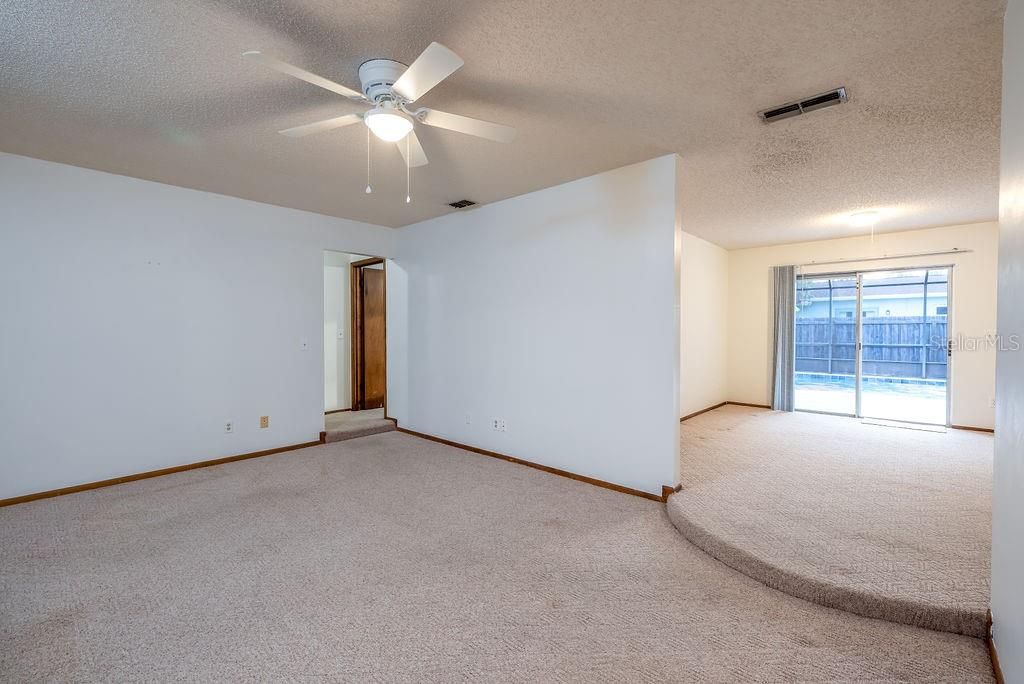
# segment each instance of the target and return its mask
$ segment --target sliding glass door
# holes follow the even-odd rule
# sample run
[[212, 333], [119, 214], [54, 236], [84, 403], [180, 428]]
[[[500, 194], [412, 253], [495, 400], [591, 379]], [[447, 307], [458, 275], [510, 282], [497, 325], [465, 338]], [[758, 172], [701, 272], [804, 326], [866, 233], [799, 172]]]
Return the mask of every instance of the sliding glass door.
[[862, 385], [861, 414], [866, 417], [935, 424], [947, 424], [947, 398], [949, 282], [948, 268], [869, 272], [862, 274]]
[[799, 410], [856, 415], [856, 341], [858, 290], [856, 273], [824, 276], [804, 276], [797, 279], [795, 334], [796, 356], [794, 406]]
[[797, 281], [795, 407], [799, 410], [823, 412], [889, 420], [946, 425], [948, 421], [948, 364], [949, 268], [883, 270], [831, 275], [800, 276]]

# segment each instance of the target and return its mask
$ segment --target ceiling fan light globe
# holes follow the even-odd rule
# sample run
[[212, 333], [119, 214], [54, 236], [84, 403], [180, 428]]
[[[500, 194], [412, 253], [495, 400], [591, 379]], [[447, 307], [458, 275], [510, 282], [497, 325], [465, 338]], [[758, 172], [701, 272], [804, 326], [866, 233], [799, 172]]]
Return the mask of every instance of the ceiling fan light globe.
[[397, 142], [403, 139], [413, 128], [413, 122], [407, 115], [391, 110], [383, 110], [379, 109], [368, 112], [364, 117], [364, 122], [374, 134], [379, 139], [389, 142]]

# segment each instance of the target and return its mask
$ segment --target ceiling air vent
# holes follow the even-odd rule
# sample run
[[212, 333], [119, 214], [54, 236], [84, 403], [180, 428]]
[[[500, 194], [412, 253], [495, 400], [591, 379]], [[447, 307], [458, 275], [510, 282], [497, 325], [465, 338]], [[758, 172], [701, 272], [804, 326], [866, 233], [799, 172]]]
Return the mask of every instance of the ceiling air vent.
[[467, 199], [463, 199], [455, 202], [449, 203], [449, 206], [458, 209], [460, 209], [472, 206], [476, 204], [476, 202]]
[[841, 87], [806, 99], [785, 104], [758, 112], [758, 115], [764, 123], [769, 123], [842, 103], [848, 100], [847, 93], [845, 87]]

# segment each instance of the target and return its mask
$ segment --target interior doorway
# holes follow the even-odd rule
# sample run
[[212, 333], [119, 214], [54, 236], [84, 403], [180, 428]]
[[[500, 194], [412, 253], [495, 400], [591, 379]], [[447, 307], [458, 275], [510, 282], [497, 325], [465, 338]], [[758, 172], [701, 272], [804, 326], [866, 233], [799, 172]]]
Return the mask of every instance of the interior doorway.
[[321, 439], [326, 442], [336, 442], [396, 430], [396, 422], [386, 417], [386, 261], [380, 258], [326, 250], [324, 254], [324, 426]]
[[385, 408], [386, 400], [386, 276], [383, 259], [373, 258], [352, 262], [351, 267], [351, 283], [352, 377], [352, 409], [356, 411]]
[[948, 323], [951, 309], [950, 266], [797, 276], [795, 409], [913, 423], [949, 425], [949, 382], [950, 352]]

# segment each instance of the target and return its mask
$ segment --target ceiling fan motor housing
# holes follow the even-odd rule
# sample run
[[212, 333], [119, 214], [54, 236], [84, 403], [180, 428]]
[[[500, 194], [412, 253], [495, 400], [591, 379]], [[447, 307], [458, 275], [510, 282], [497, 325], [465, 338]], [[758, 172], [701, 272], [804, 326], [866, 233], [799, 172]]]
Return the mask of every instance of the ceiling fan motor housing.
[[358, 73], [364, 95], [373, 102], [379, 102], [383, 99], [398, 99], [391, 89], [393, 85], [408, 67], [404, 64], [393, 60], [385, 59], [375, 59], [367, 61], [360, 65]]

